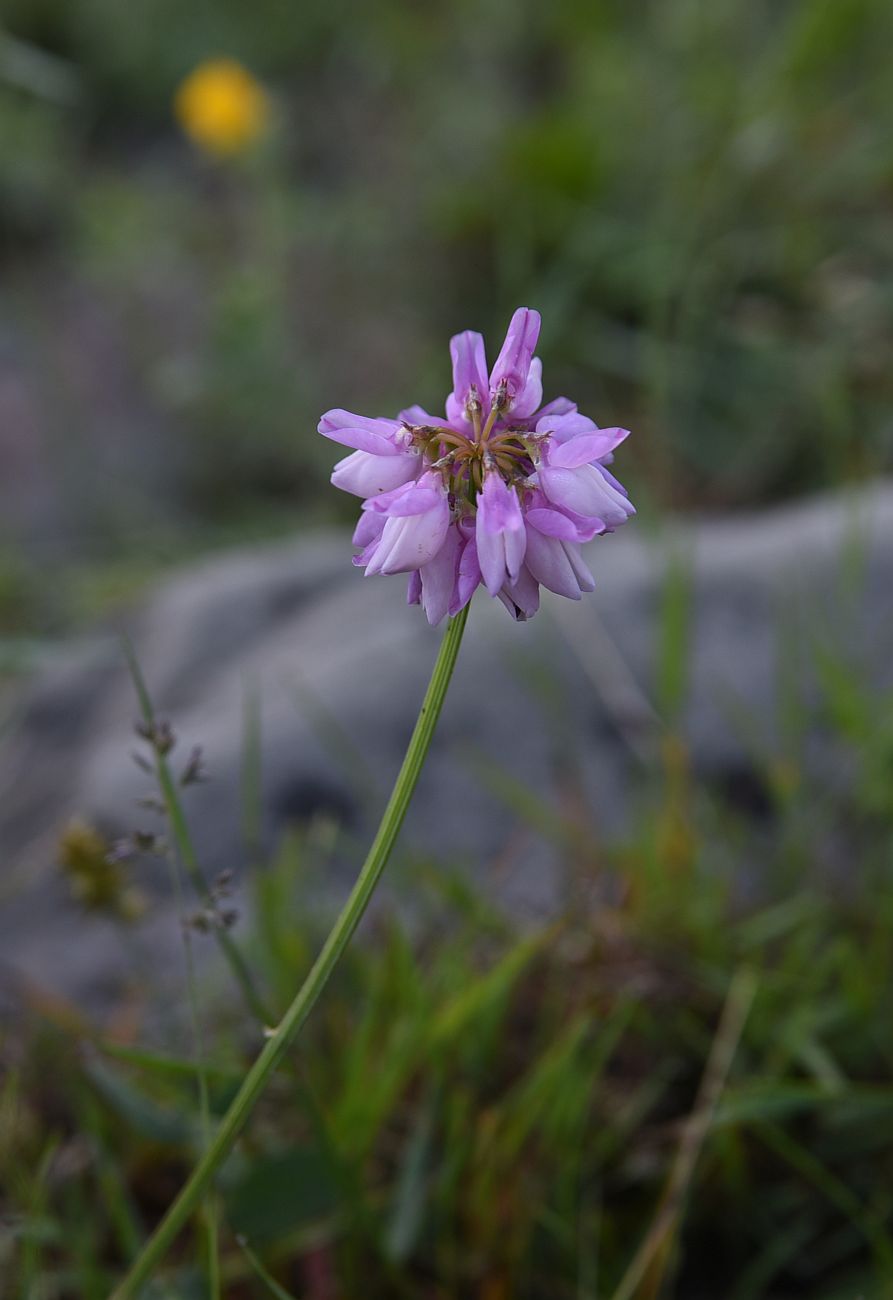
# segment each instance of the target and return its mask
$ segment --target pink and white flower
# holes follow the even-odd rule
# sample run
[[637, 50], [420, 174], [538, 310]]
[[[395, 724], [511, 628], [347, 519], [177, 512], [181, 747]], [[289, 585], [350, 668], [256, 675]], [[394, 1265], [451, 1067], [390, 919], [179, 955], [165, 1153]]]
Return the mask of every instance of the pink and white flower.
[[582, 558], [580, 546], [597, 535], [615, 530], [635, 513], [624, 488], [606, 468], [628, 431], [618, 427], [600, 429], [563, 396], [543, 405], [542, 364], [534, 354], [540, 330], [540, 313], [524, 307], [515, 312], [497, 361], [488, 372], [483, 336], [469, 330], [450, 340], [454, 387], [446, 400], [446, 421], [412, 405], [395, 420], [363, 417], [336, 408], [321, 418], [319, 432], [353, 450], [332, 471], [333, 484], [363, 499], [363, 512], [353, 538], [359, 552], [353, 561], [369, 575], [409, 572], [408, 602], [421, 604], [432, 625], [461, 611], [481, 584], [518, 619], [530, 618], [539, 607], [539, 585], [574, 600], [594, 588], [594, 580]]

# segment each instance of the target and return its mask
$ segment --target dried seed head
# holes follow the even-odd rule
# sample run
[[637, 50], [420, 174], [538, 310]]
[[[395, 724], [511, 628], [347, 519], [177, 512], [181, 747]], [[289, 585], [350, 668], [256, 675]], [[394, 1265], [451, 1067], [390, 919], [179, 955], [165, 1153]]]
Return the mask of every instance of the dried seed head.
[[189, 758], [180, 777], [180, 784], [184, 787], [207, 780], [207, 774], [204, 766], [202, 746], [193, 746]]
[[159, 815], [164, 815], [165, 811], [164, 804], [157, 798], [151, 795], [147, 795], [136, 800], [136, 806]]
[[140, 830], [135, 830], [132, 836], [132, 842], [137, 853], [149, 853], [161, 856], [166, 850], [166, 843], [161, 837], [152, 832]]
[[137, 735], [151, 745], [158, 755], [165, 756], [171, 751], [176, 743], [176, 737], [169, 723], [164, 720], [155, 720], [148, 722], [141, 720], [136, 723], [134, 729]]

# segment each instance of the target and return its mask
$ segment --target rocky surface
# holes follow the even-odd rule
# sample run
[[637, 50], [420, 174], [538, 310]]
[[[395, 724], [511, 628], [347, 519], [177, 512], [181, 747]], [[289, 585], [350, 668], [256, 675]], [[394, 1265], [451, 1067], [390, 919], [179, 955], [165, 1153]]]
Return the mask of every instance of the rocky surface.
[[[406, 828], [407, 839], [451, 863], [469, 863], [486, 876], [515, 837], [517, 852], [509, 886], [515, 906], [539, 912], [554, 904], [556, 883], [548, 847], [519, 829], [519, 818], [481, 773], [500, 773], [548, 800], [558, 798], [572, 765], [596, 824], [609, 836], [623, 829], [639, 775], [651, 761], [660, 740], [656, 681], [669, 584], [690, 581], [689, 664], [682, 725], [699, 778], [735, 801], [759, 811], [761, 778], [752, 752], [775, 745], [781, 648], [808, 709], [812, 656], [818, 643], [850, 656], [860, 671], [881, 685], [893, 676], [893, 487], [883, 485], [860, 494], [825, 498], [759, 516], [673, 526], [651, 535], [646, 521], [591, 546], [598, 591], [579, 605], [552, 599], [530, 624], [515, 626], [497, 603], [477, 597], [444, 716]], [[193, 744], [202, 746], [210, 779], [186, 791], [189, 817], [205, 872], [242, 868], [247, 856], [241, 827], [246, 699], [258, 701], [262, 835], [269, 850], [289, 825], [330, 813], [361, 841], [399, 763], [439, 641], [416, 609], [405, 608], [401, 579], [366, 580], [348, 564], [349, 541], [335, 532], [284, 545], [228, 554], [197, 564], [166, 582], [125, 621], [157, 707], [179, 737], [173, 756], [181, 768]], [[113, 838], [152, 821], [136, 802], [151, 789], [146, 775], [131, 761], [136, 704], [115, 628], [61, 651], [22, 691], [0, 750], [0, 941], [3, 967], [28, 983], [94, 1005], [119, 984], [135, 953], [157, 969], [179, 939], [164, 906], [127, 938], [109, 921], [84, 917], [72, 902], [56, 866], [60, 831], [77, 815]], [[330, 886], [341, 897], [355, 865], [347, 853]], [[828, 762], [817, 728], [814, 761]], [[166, 875], [156, 869], [158, 898], [166, 898]]]

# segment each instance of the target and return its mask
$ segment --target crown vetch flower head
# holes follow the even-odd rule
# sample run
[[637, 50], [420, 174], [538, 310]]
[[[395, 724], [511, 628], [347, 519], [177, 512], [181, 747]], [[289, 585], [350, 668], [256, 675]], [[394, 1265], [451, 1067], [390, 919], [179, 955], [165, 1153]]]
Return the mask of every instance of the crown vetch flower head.
[[461, 611], [481, 584], [520, 621], [538, 610], [540, 585], [575, 600], [594, 588], [594, 580], [582, 558], [579, 545], [618, 527], [635, 513], [625, 489], [606, 468], [628, 431], [618, 427], [601, 429], [563, 396], [543, 406], [542, 365], [534, 354], [540, 330], [540, 314], [529, 307], [516, 310], [497, 361], [488, 373], [483, 336], [470, 330], [456, 335], [450, 342], [454, 386], [446, 401], [446, 421], [412, 405], [394, 419], [362, 417], [337, 408], [323, 415], [318, 432], [353, 450], [334, 467], [332, 483], [363, 499], [362, 514], [354, 535], [356, 565], [373, 574], [409, 573], [408, 602], [422, 605], [432, 625]]

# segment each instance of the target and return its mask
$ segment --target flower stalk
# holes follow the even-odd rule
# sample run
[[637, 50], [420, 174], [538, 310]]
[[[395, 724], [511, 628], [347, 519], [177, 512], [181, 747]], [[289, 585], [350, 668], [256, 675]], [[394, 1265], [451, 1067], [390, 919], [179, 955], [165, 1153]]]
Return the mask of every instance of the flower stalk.
[[203, 1196], [232, 1147], [275, 1070], [316, 1003], [363, 916], [389, 858], [426, 758], [456, 661], [468, 614], [468, 605], [449, 622], [406, 754], [377, 832], [350, 895], [306, 979], [277, 1026], [269, 1031], [267, 1040], [196, 1167], [110, 1300], [135, 1300]]

